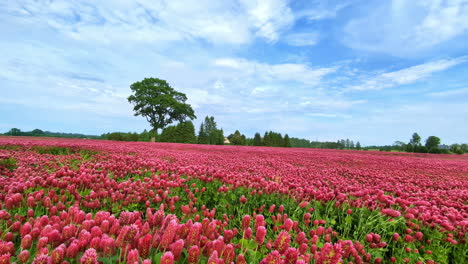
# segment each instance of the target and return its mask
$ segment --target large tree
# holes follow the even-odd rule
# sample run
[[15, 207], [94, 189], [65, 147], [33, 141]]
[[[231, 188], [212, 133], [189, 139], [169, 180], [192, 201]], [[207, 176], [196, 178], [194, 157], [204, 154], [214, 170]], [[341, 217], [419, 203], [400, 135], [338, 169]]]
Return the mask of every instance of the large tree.
[[255, 134], [253, 141], [253, 146], [261, 146], [262, 144], [262, 140], [261, 136], [258, 132], [256, 133]]
[[245, 135], [241, 134], [237, 129], [233, 134], [231, 134], [227, 137], [232, 145], [246, 145], [246, 139]]
[[428, 150], [431, 150], [432, 148], [436, 148], [439, 146], [441, 142], [440, 138], [439, 138], [435, 136], [430, 136], [426, 139], [426, 143], [425, 145]]
[[410, 140], [410, 144], [414, 146], [420, 146], [421, 144], [421, 138], [418, 133], [414, 132], [416, 133], [413, 133], [412, 138]]
[[162, 129], [168, 125], [175, 121], [184, 122], [187, 118], [192, 119], [196, 118], [194, 111], [190, 105], [186, 103], [187, 98], [185, 94], [175, 90], [164, 80], [156, 78], [145, 78], [144, 80], [131, 84], [130, 89], [132, 90], [133, 94], [128, 97], [128, 101], [134, 105], [135, 116], [141, 116], [145, 117], [152, 127], [155, 134], [158, 134], [158, 129]]

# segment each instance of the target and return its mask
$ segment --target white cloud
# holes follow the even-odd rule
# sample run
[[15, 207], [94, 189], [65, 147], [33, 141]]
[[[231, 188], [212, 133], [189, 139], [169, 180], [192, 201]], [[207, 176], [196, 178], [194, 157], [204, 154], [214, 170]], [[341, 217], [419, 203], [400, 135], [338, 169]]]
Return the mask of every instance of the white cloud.
[[206, 90], [196, 89], [192, 89], [187, 92], [188, 102], [190, 104], [195, 108], [199, 108], [204, 105], [224, 105], [227, 100], [221, 96], [217, 94], [210, 93], [210, 92]]
[[305, 64], [292, 63], [278, 64], [268, 64], [244, 59], [232, 58], [221, 58], [214, 61], [214, 65], [235, 70], [239, 73], [240, 76], [255, 76], [259, 79], [265, 81], [294, 81], [309, 85], [317, 85], [322, 79], [326, 75], [334, 72], [338, 69], [335, 67], [312, 68]]
[[310, 33], [293, 33], [286, 35], [284, 41], [288, 44], [292, 46], [311, 46], [315, 45], [319, 42], [320, 36], [318, 32], [312, 32]]
[[396, 86], [410, 84], [424, 79], [428, 77], [437, 72], [443, 71], [449, 68], [467, 61], [467, 57], [460, 57], [453, 59], [445, 59], [429, 62], [422, 64], [417, 65], [396, 71], [384, 73], [369, 77], [363, 80], [361, 84], [352, 86], [348, 89], [355, 90], [379, 90]]
[[466, 35], [468, 28], [468, 0], [416, 0], [412, 1], [400, 0], [395, 0], [390, 2], [380, 3], [373, 5], [365, 10], [366, 16], [353, 19], [346, 25], [344, 32], [344, 43], [355, 49], [389, 53], [394, 55], [403, 56], [410, 56], [427, 50], [437, 45], [462, 35]]
[[281, 34], [293, 24], [295, 18], [285, 0], [265, 0], [251, 1], [243, 0], [239, 2], [226, 0], [213, 1], [207, 0], [167, 1], [153, 1], [141, 0], [132, 2], [100, 1], [85, 0], [81, 1], [67, 1], [63, 0], [49, 1], [42, 0], [38, 1], [19, 0], [3, 3], [5, 9], [14, 14], [13, 18], [28, 23], [46, 25], [73, 39], [82, 41], [103, 43], [107, 45], [117, 42], [124, 44], [131, 42], [159, 44], [163, 44], [174, 41], [192, 41], [199, 38], [214, 43], [245, 44], [251, 42], [255, 35], [273, 42], [277, 40]]
[[347, 100], [337, 96], [322, 96], [318, 97], [306, 97], [302, 98], [302, 102], [298, 105], [306, 109], [322, 109], [320, 110], [333, 109], [346, 110], [356, 105], [363, 104], [367, 103], [367, 100]]
[[338, 114], [320, 113], [306, 113], [307, 116], [317, 117], [330, 118], [349, 118], [353, 117], [351, 115], [343, 114]]
[[428, 96], [435, 97], [448, 97], [453, 96], [468, 95], [468, 87], [466, 88], [454, 89], [450, 90], [434, 92], [428, 93]]
[[332, 3], [337, 1], [309, 1], [306, 1], [308, 4], [307, 8], [303, 8], [294, 14], [299, 18], [306, 18], [307, 20], [314, 21], [334, 18], [338, 15], [339, 11], [351, 4], [351, 1], [339, 1], [336, 3]]
[[262, 37], [272, 42], [277, 41], [281, 32], [289, 28], [294, 22], [294, 16], [288, 4], [288, 1], [282, 0], [239, 0], [246, 9], [250, 23], [255, 26], [257, 35]]

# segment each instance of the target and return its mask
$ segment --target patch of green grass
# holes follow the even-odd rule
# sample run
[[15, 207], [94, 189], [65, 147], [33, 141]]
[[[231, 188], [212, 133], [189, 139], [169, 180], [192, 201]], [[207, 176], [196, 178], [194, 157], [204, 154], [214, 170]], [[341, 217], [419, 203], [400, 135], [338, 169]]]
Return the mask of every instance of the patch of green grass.
[[17, 160], [15, 158], [9, 157], [8, 159], [4, 159], [0, 160], [0, 168], [5, 168], [11, 171], [15, 170], [18, 166], [17, 165]]
[[40, 154], [62, 155], [68, 155], [76, 152], [70, 148], [64, 147], [50, 146], [52, 147], [42, 146], [35, 146], [31, 148], [33, 149], [32, 150]]
[[22, 148], [21, 146], [17, 145], [0, 145], [0, 149], [7, 150], [17, 150]]

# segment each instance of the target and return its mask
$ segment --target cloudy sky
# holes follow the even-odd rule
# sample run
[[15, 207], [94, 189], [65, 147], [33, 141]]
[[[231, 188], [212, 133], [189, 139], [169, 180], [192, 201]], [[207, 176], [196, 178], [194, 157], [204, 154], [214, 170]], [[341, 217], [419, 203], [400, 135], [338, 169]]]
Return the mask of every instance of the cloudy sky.
[[333, 140], [349, 138], [364, 144], [391, 144], [397, 140], [407, 141], [415, 130], [424, 138], [433, 134], [442, 138], [442, 143], [468, 142], [468, 0], [396, 0], [392, 1], [344, 0], [172, 0], [168, 1], [146, 0], [130, 1], [116, 0], [88, 1], [62, 0], [0, 1], [0, 133], [15, 127], [25, 130], [40, 128], [44, 130], [96, 134], [112, 131], [141, 131], [150, 127], [144, 118], [133, 116], [132, 107], [126, 99], [130, 94], [129, 85], [146, 77], [155, 77], [167, 80], [176, 90], [186, 93], [198, 117], [194, 124], [199, 125], [204, 116], [212, 115], [227, 135], [237, 129], [249, 136], [271, 130], [313, 140]]

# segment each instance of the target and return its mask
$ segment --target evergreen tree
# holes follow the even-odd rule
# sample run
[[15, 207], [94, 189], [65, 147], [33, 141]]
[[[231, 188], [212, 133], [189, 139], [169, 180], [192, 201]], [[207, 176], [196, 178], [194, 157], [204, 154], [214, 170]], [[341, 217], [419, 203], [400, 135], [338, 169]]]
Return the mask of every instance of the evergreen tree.
[[282, 146], [287, 147], [291, 147], [290, 139], [289, 138], [288, 134], [285, 134], [284, 141], [284, 145]]
[[205, 130], [205, 126], [203, 122], [202, 122], [200, 126], [200, 128], [198, 138], [198, 144], [209, 144], [209, 141], [207, 133]]
[[356, 149], [360, 150], [361, 149], [361, 145], [359, 141], [356, 143]]
[[177, 126], [177, 142], [184, 143], [190, 143], [194, 144], [198, 141], [195, 135], [195, 129], [193, 124], [190, 120], [185, 122], [179, 123]]
[[200, 144], [224, 145], [224, 138], [223, 131], [219, 129], [217, 129], [216, 124], [216, 123], [213, 116], [210, 117], [206, 116], [204, 122], [201, 124], [199, 133], [198, 142]]
[[263, 137], [262, 145], [265, 146], [270, 146], [271, 144], [270, 136], [268, 132], [265, 132], [264, 136]]
[[259, 133], [255, 133], [255, 135], [253, 141], [253, 146], [261, 146], [262, 144], [262, 139], [260, 134]]
[[159, 141], [162, 142], [176, 142], [176, 130], [177, 132], [176, 126], [166, 126], [168, 127], [164, 128], [159, 137]]

